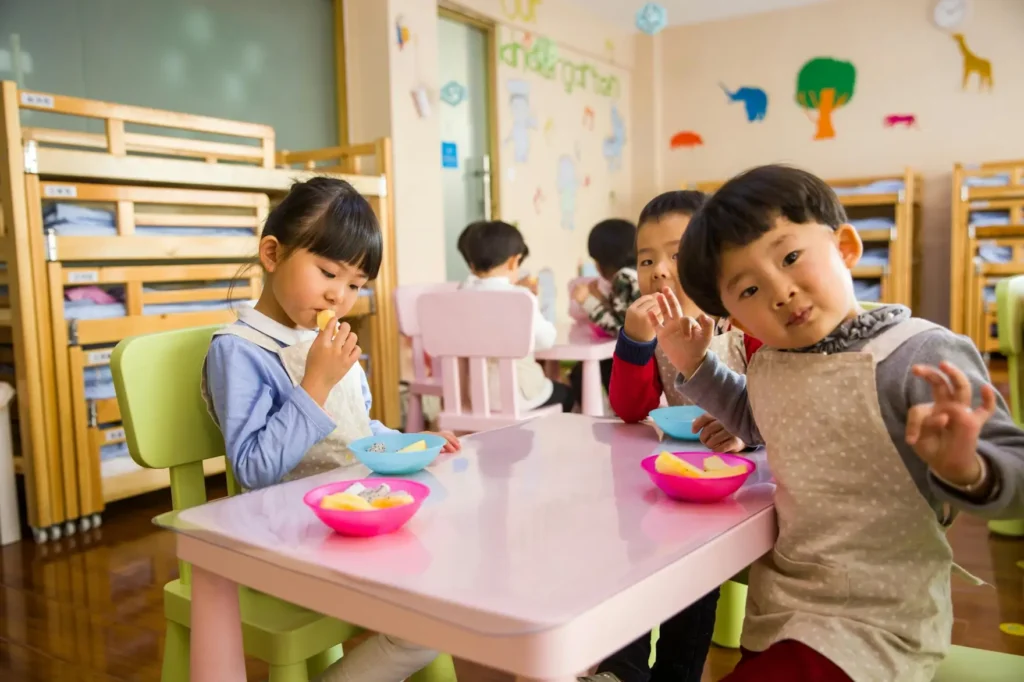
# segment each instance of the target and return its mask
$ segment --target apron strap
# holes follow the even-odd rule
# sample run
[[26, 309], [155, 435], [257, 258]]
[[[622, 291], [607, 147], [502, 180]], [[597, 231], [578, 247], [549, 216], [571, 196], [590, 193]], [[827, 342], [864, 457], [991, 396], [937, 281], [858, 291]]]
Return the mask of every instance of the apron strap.
[[904, 343], [913, 337], [924, 332], [939, 328], [935, 323], [919, 318], [909, 318], [891, 327], [872, 339], [863, 347], [862, 352], [870, 353], [873, 357], [876, 364], [885, 360]]
[[215, 332], [212, 336], [225, 335], [233, 335], [244, 339], [264, 349], [276, 354], [280, 352], [283, 346], [271, 337], [246, 324], [230, 324]]

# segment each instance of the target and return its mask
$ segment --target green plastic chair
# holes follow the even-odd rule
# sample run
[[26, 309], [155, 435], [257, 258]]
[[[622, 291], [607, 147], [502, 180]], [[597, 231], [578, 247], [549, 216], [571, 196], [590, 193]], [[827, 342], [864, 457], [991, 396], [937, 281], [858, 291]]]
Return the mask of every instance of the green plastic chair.
[[[220, 327], [212, 326], [133, 337], [123, 340], [114, 349], [110, 362], [125, 434], [131, 456], [141, 466], [153, 469], [169, 469], [173, 510], [181, 511], [207, 502], [203, 461], [225, 455], [222, 435], [208, 413], [200, 391], [201, 370], [214, 331]], [[245, 654], [270, 664], [270, 682], [306, 682], [342, 656], [341, 643], [362, 632], [359, 627], [333, 619], [242, 586], [239, 596]], [[180, 562], [180, 577], [164, 587], [166, 630], [161, 682], [185, 682], [189, 681], [190, 566]], [[455, 682], [454, 664], [448, 655], [440, 655], [432, 664], [409, 679], [419, 682]], [[228, 467], [227, 476], [229, 494], [236, 494], [239, 489]]]
[[[1018, 426], [1024, 427], [1024, 406], [1022, 402], [1024, 386], [1024, 364], [1021, 359], [1024, 354], [1024, 296], [1024, 276], [1015, 276], [1000, 280], [996, 285], [998, 339], [1000, 352], [1007, 357], [1010, 393], [1009, 405], [1012, 418]], [[993, 533], [1014, 537], [1024, 537], [1024, 520], [989, 521], [989, 528]]]

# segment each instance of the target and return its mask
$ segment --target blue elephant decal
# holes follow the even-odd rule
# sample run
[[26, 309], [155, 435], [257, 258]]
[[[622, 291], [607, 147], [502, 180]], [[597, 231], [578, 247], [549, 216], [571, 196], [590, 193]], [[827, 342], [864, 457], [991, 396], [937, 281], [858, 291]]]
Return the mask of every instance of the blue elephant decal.
[[766, 92], [760, 88], [747, 86], [741, 87], [734, 91], [730, 91], [724, 84], [720, 83], [720, 86], [731, 102], [744, 102], [746, 114], [748, 122], [762, 121], [766, 117], [768, 105], [768, 97]]

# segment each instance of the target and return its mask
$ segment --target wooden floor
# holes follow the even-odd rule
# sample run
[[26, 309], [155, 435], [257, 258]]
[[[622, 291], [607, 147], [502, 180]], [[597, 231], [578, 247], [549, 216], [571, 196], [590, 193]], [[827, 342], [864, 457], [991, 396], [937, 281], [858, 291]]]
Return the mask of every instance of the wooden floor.
[[[86, 534], [39, 546], [27, 541], [0, 549], [0, 680], [7, 682], [69, 682], [158, 681], [160, 676], [163, 623], [161, 586], [178, 574], [172, 535], [151, 526], [149, 519], [169, 505], [168, 493], [162, 492], [123, 502], [107, 510], [103, 526]], [[976, 588], [954, 581], [955, 616], [954, 643], [1024, 655], [1024, 638], [1005, 635], [998, 630], [1000, 622], [1024, 623], [1024, 570], [1016, 565], [1024, 560], [1024, 541], [990, 537], [979, 520], [961, 517], [950, 533], [958, 562], [992, 586]], [[704, 680], [717, 680], [735, 665], [736, 652], [712, 649]], [[459, 662], [459, 682], [497, 682], [511, 680], [508, 676]], [[251, 660], [249, 680], [266, 680], [266, 667]]]

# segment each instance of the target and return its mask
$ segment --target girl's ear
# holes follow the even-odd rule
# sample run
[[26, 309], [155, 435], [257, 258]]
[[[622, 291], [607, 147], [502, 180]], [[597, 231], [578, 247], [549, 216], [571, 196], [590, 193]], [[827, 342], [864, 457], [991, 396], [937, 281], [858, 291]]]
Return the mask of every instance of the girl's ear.
[[283, 255], [283, 250], [281, 245], [277, 238], [272, 236], [263, 236], [259, 242], [258, 257], [261, 265], [267, 273], [272, 273], [281, 262]]
[[863, 243], [856, 229], [851, 224], [843, 223], [835, 232], [836, 243], [845, 265], [849, 269], [853, 269], [857, 264], [863, 254]]

